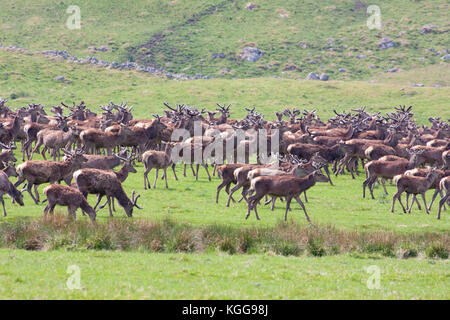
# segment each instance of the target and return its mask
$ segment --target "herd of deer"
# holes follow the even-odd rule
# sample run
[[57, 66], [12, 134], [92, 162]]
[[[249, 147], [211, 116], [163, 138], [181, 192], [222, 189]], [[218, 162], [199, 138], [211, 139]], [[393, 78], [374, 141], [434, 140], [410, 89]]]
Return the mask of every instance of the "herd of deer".
[[[336, 176], [348, 171], [354, 179], [358, 173], [358, 162], [362, 163], [366, 176], [363, 186], [363, 198], [367, 186], [372, 198], [375, 184], [380, 181], [386, 194], [385, 180], [390, 180], [398, 187], [391, 204], [393, 213], [396, 200], [400, 202], [404, 212], [410, 212], [415, 202], [421, 210], [417, 195], [421, 194], [427, 214], [439, 193], [440, 197], [438, 217], [450, 198], [450, 125], [439, 118], [429, 118], [430, 126], [417, 126], [410, 108], [400, 107], [385, 115], [366, 112], [364, 108], [339, 113], [334, 110], [335, 115], [324, 123], [314, 111], [291, 109], [276, 113], [276, 121], [266, 121], [261, 113], [246, 108], [247, 114], [242, 120], [230, 119], [229, 107], [218, 104], [217, 111], [200, 110], [183, 105], [172, 107], [166, 103], [165, 116], [154, 115], [153, 119], [133, 119], [132, 108], [122, 103], [118, 105], [111, 102], [106, 106], [100, 106], [102, 113], [97, 114], [88, 109], [84, 102], [70, 106], [63, 104], [49, 109], [54, 115], [48, 115], [41, 104], [33, 104], [13, 110], [6, 106], [6, 100], [0, 100], [0, 199], [6, 217], [3, 195], [7, 194], [16, 202], [23, 206], [22, 192], [26, 190], [37, 205], [40, 201], [38, 188], [41, 184], [50, 183], [43, 191], [48, 202], [43, 214], [52, 213], [56, 205], [67, 206], [69, 216], [76, 218], [75, 212], [79, 208], [95, 222], [97, 211], [108, 205], [111, 217], [115, 198], [130, 218], [139, 197], [133, 189], [131, 200], [121, 186], [130, 172], [135, 174], [134, 162], [141, 161], [144, 165], [144, 189], [151, 188], [148, 175], [152, 169], [156, 170], [153, 188], [157, 188], [158, 170], [162, 169], [167, 189], [167, 168], [171, 167], [176, 180], [175, 164], [184, 163], [184, 177], [188, 164], [197, 180], [200, 166], [204, 167], [211, 181], [208, 164], [214, 165], [213, 175], [217, 174], [223, 180], [217, 188], [216, 203], [223, 187], [228, 195], [227, 206], [234, 200], [233, 193], [242, 188], [242, 198], [248, 202], [247, 219], [253, 209], [258, 220], [257, 206], [264, 196], [273, 211], [277, 197], [286, 202], [285, 220], [293, 198], [297, 201], [310, 221], [300, 194], [307, 201], [306, 191], [318, 182], [332, 182], [329, 167]], [[173, 149], [182, 145], [181, 152], [203, 151], [216, 142], [235, 141], [234, 147], [230, 152], [235, 156], [240, 146], [246, 153], [242, 163], [224, 163], [229, 155], [222, 155], [219, 161], [208, 158], [187, 162], [173, 156]], [[274, 162], [261, 164], [259, 148], [250, 148], [252, 144], [260, 145], [261, 139], [270, 144], [277, 143], [279, 147]], [[17, 142], [21, 142], [22, 164], [15, 167], [16, 158], [14, 154]], [[97, 194], [97, 203], [93, 208], [87, 201], [88, 194]], [[189, 134], [183, 138], [173, 138], [176, 129], [182, 129]], [[430, 205], [426, 203], [425, 192], [430, 189], [435, 189]], [[237, 140], [236, 131], [244, 132], [244, 141]], [[34, 153], [41, 153], [44, 160], [32, 160]], [[403, 192], [407, 194], [406, 209], [400, 198]], [[252, 156], [257, 158], [257, 164], [249, 164]], [[17, 177], [17, 183], [11, 184], [9, 177]], [[253, 133], [259, 129], [265, 129], [263, 135]], [[124, 164], [119, 171], [112, 171], [119, 164]], [[105, 195], [107, 201], [101, 206], [100, 201]], [[54, 160], [46, 160], [47, 152]], [[26, 182], [22, 190], [16, 188]]]

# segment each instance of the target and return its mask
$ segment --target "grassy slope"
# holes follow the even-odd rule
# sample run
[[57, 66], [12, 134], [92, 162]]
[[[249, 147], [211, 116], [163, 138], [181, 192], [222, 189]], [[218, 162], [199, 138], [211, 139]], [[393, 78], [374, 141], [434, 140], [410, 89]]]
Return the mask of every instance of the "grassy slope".
[[[378, 259], [374, 257], [351, 256], [347, 255], [318, 258], [296, 258], [265, 255], [245, 255], [231, 256], [211, 253], [198, 255], [178, 254], [146, 254], [126, 252], [63, 252], [59, 251], [45, 252], [31, 252], [16, 250], [0, 249], [0, 298], [9, 299], [181, 299], [443, 299], [449, 299], [449, 261], [443, 261]], [[81, 290], [68, 290], [66, 283], [70, 275], [67, 271], [70, 265], [77, 265], [80, 269]], [[380, 289], [368, 289], [366, 284], [370, 275], [365, 269], [373, 265], [379, 266], [381, 272]]]
[[[176, 255], [114, 252], [29, 252], [18, 250], [0, 250], [0, 298], [7, 298], [273, 298], [437, 298], [448, 299], [448, 261], [439, 261], [415, 259], [405, 261], [386, 258], [342, 255], [320, 258], [288, 258], [257, 255], [228, 256], [212, 253], [197, 255]], [[147, 117], [161, 109], [162, 101], [185, 103], [212, 108], [216, 101], [233, 103], [232, 117], [243, 116], [242, 108], [254, 105], [269, 117], [272, 112], [283, 107], [317, 108], [320, 116], [330, 116], [335, 105], [339, 109], [368, 105], [370, 109], [387, 111], [399, 104], [414, 105], [419, 119], [424, 123], [430, 114], [448, 118], [448, 88], [407, 88], [403, 79], [387, 79], [385, 84], [372, 84], [361, 82], [334, 82], [325, 83], [272, 79], [192, 81], [188, 82], [167, 81], [132, 72], [110, 71], [58, 62], [52, 63], [39, 56], [0, 51], [0, 96], [9, 97], [13, 92], [20, 97], [10, 102], [16, 107], [33, 101], [51, 105], [63, 100], [67, 102], [83, 100], [95, 111], [98, 104], [112, 100], [116, 101], [125, 100], [135, 105], [136, 117]], [[314, 222], [335, 224], [339, 228], [366, 230], [382, 229], [410, 233], [425, 231], [448, 233], [450, 221], [445, 211], [440, 222], [435, 219], [435, 209], [430, 216], [415, 210], [413, 215], [389, 214], [390, 197], [374, 201], [361, 199], [361, 178], [354, 182], [346, 176], [335, 179], [336, 187], [321, 184], [309, 192], [308, 210]], [[255, 225], [272, 226], [281, 219], [283, 210], [279, 207], [274, 214], [266, 208], [260, 209], [261, 221], [243, 219], [245, 208], [243, 204], [235, 204], [225, 209], [223, 193], [219, 206], [213, 203], [217, 178], [210, 184], [203, 173], [200, 182], [195, 182], [191, 176], [176, 183], [169, 172], [169, 190], [163, 189], [160, 181], [158, 190], [142, 191], [142, 164], [136, 173], [125, 182], [127, 193], [134, 189], [143, 194], [140, 200], [145, 210], [136, 212], [135, 218], [159, 219], [168, 216], [177, 221], [199, 224], [221, 224], [236, 227]], [[35, 217], [42, 214], [43, 205], [36, 206], [31, 203], [29, 196], [25, 195], [26, 206], [22, 208], [5, 201], [10, 219], [20, 216]], [[82, 269], [82, 284], [87, 292], [69, 291], [64, 286], [67, 276], [66, 271], [69, 264], [78, 264]], [[380, 266], [382, 271], [382, 287], [380, 291], [368, 290], [365, 285], [368, 275], [363, 268], [373, 264]], [[296, 205], [289, 217], [307, 223]], [[70, 84], [56, 83], [51, 79], [61, 74], [70, 80]], [[99, 221], [107, 220], [107, 212], [100, 212]], [[123, 219], [124, 213], [120, 208], [115, 217]]]
[[[65, 23], [69, 15], [65, 12], [68, 5], [61, 1], [45, 0], [34, 2], [6, 0], [2, 6], [0, 17], [0, 42], [9, 45], [20, 45], [34, 50], [53, 49], [66, 49], [77, 56], [94, 55], [103, 59], [121, 61], [132, 59], [145, 62], [147, 58], [170, 71], [183, 72], [193, 75], [199, 73], [221, 76], [220, 70], [227, 68], [233, 71], [225, 77], [253, 77], [274, 75], [292, 78], [303, 77], [309, 72], [328, 72], [332, 79], [365, 79], [376, 76], [393, 67], [408, 69], [445, 63], [437, 56], [426, 50], [432, 48], [442, 52], [448, 48], [448, 33], [420, 35], [421, 27], [426, 24], [435, 24], [442, 30], [448, 29], [448, 4], [446, 0], [422, 1], [377, 1], [381, 14], [383, 27], [381, 31], [367, 29], [365, 9], [354, 10], [354, 1], [297, 1], [265, 0], [255, 1], [257, 7], [250, 11], [243, 8], [248, 1], [161, 1], [135, 1], [131, 4], [119, 1], [77, 1], [81, 11], [82, 30], [68, 30]], [[257, 63], [242, 62], [238, 57], [239, 52], [245, 45], [255, 45], [266, 53]], [[145, 44], [157, 34], [166, 36], [149, 50], [132, 51], [132, 48]], [[379, 51], [377, 43], [383, 36], [389, 36], [397, 43], [397, 47]], [[94, 53], [88, 51], [88, 46], [110, 46], [110, 52]], [[212, 59], [211, 54], [220, 52], [227, 54], [225, 59]], [[296, 70], [283, 73], [284, 67], [294, 65]], [[329, 38], [334, 38], [333, 51], [329, 50]], [[360, 53], [368, 58], [360, 61], [354, 57]], [[299, 42], [308, 42], [308, 48], [299, 48]], [[347, 73], [338, 72], [338, 68], [346, 68]], [[190, 19], [199, 17], [198, 21], [187, 23]], [[369, 64], [377, 65], [375, 69], [368, 69]], [[217, 6], [216, 10], [208, 11], [212, 6]], [[288, 18], [280, 18], [282, 13]], [[419, 57], [426, 58], [422, 63]]]
[[[393, 106], [400, 104], [413, 105], [419, 119], [423, 121], [430, 115], [448, 118], [450, 114], [447, 106], [448, 88], [407, 88], [397, 85], [372, 84], [359, 82], [332, 82], [328, 83], [273, 79], [192, 81], [186, 82], [167, 81], [132, 72], [109, 71], [85, 66], [76, 66], [66, 63], [53, 63], [49, 69], [47, 60], [39, 56], [16, 54], [0, 51], [0, 96], [8, 96], [12, 93], [22, 93], [23, 97], [10, 101], [16, 107], [36, 100], [49, 106], [63, 100], [67, 102], [83, 100], [95, 111], [100, 103], [124, 100], [135, 106], [135, 117], [148, 117], [161, 109], [163, 101], [186, 103], [200, 107], [214, 107], [216, 101], [233, 103], [232, 117], [243, 116], [243, 107], [255, 106], [269, 118], [274, 111], [289, 106], [316, 108], [321, 116], [330, 116], [335, 105], [339, 109], [367, 105], [372, 110], [388, 111]], [[129, 193], [133, 189], [144, 195], [140, 200], [145, 209], [135, 214], [153, 219], [169, 216], [177, 220], [201, 224], [224, 224], [233, 226], [252, 225], [271, 226], [281, 219], [283, 210], [280, 202], [275, 213], [270, 212], [267, 208], [261, 209], [262, 221], [257, 222], [253, 217], [243, 224], [243, 216], [246, 211], [244, 204], [232, 204], [230, 208], [224, 207], [226, 193], [222, 193], [219, 206], [214, 204], [215, 188], [219, 183], [217, 179], [209, 183], [203, 170], [200, 182], [195, 182], [191, 174], [184, 179], [179, 171], [180, 182], [175, 182], [169, 172], [169, 191], [162, 188], [164, 184], [159, 181], [157, 190], [143, 191], [143, 165], [138, 164], [138, 173], [130, 176], [124, 184]], [[413, 216], [399, 214], [399, 206], [395, 215], [389, 213], [391, 197], [382, 198], [380, 190], [376, 190], [378, 200], [361, 199], [362, 176], [353, 182], [348, 175], [335, 178], [336, 187], [320, 184], [308, 193], [310, 201], [307, 206], [315, 222], [336, 224], [339, 228], [357, 228], [363, 230], [375, 230], [379, 228], [404, 232], [423, 231], [448, 231], [450, 224], [448, 216], [445, 212], [440, 222], [435, 219], [435, 209], [430, 216], [416, 210]], [[32, 206], [30, 197], [26, 195], [24, 209], [11, 208], [11, 203], [6, 204], [10, 214], [8, 220], [18, 215], [31, 217], [41, 214], [44, 206]], [[72, 84], [56, 83], [51, 79], [63, 73]], [[296, 205], [290, 217], [307, 223]], [[106, 219], [107, 212], [100, 214], [100, 219]], [[121, 210], [116, 216], [125, 216]], [[389, 187], [391, 195], [394, 187]]]

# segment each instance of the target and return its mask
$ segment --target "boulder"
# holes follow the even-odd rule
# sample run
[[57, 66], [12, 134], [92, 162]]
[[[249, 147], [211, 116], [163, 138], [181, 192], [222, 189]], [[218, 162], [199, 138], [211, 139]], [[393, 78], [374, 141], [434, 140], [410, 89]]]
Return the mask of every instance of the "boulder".
[[250, 61], [251, 62], [255, 62], [260, 59], [264, 52], [254, 47], [244, 47], [239, 55], [242, 60]]
[[423, 34], [434, 33], [438, 31], [438, 27], [435, 25], [424, 25], [421, 30], [421, 34]]
[[319, 79], [322, 81], [328, 81], [329, 79], [329, 75], [325, 73], [321, 73]]
[[383, 50], [385, 50], [389, 48], [394, 47], [395, 44], [394, 44], [393, 40], [388, 37], [383, 37], [378, 43], [379, 48]]
[[312, 72], [308, 74], [306, 78], [306, 80], [318, 80], [320, 79], [318, 75], [316, 73]]

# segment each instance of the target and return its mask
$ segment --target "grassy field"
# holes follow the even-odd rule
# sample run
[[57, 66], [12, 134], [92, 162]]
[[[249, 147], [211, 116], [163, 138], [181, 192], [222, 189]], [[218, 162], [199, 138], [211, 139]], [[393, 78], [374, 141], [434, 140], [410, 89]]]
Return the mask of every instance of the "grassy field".
[[[92, 56], [110, 61], [122, 62], [130, 60], [162, 67], [169, 71], [194, 75], [199, 73], [219, 77], [233, 78], [271, 76], [304, 79], [309, 72], [327, 72], [332, 79], [365, 79], [382, 74], [396, 66], [401, 71], [445, 63], [440, 59], [448, 47], [448, 2], [444, 0], [422, 1], [377, 1], [376, 5], [380, 8], [382, 29], [369, 29], [366, 24], [369, 15], [365, 12], [369, 3], [351, 0], [327, 1], [262, 0], [253, 2], [256, 6], [253, 10], [244, 9], [248, 0], [222, 1], [200, 1], [196, 0], [180, 1], [151, 1], [141, 0], [131, 3], [120, 1], [77, 1], [81, 16], [81, 30], [71, 30], [66, 27], [68, 3], [54, 0], [28, 1], [4, 0], [0, 14], [0, 43], [7, 45], [17, 45], [35, 50], [66, 50], [79, 57]], [[257, 62], [242, 61], [238, 55], [245, 46], [255, 46], [265, 52]], [[395, 47], [384, 50], [379, 49], [378, 42], [384, 37], [389, 37], [394, 41]], [[437, 26], [434, 33], [421, 34], [422, 26], [431, 24]], [[110, 49], [105, 52], [89, 50], [91, 46], [106, 46]], [[223, 53], [225, 58], [212, 58], [215, 53]], [[338, 72], [341, 67], [347, 72]]]
[[[431, 298], [448, 299], [449, 272], [448, 260], [419, 257], [406, 260], [391, 258], [378, 254], [369, 255], [360, 253], [340, 254], [318, 258], [305, 255], [298, 257], [282, 257], [275, 253], [234, 255], [207, 251], [200, 254], [174, 254], [139, 252], [115, 252], [82, 250], [68, 251], [61, 250], [32, 252], [20, 250], [0, 249], [0, 298], [299, 298], [424, 299]], [[327, 83], [268, 78], [231, 80], [221, 79], [183, 82], [163, 80], [134, 72], [122, 72], [49, 60], [39, 55], [0, 50], [0, 96], [9, 99], [8, 105], [15, 107], [38, 101], [49, 107], [58, 103], [84, 100], [91, 110], [98, 111], [98, 105], [123, 100], [135, 106], [135, 117], [148, 117], [161, 110], [163, 101], [213, 108], [216, 102], [232, 103], [231, 116], [237, 119], [245, 114], [244, 107], [255, 106], [271, 120], [274, 111], [290, 106], [317, 110], [320, 116], [327, 118], [334, 108], [342, 110], [366, 105], [370, 111], [389, 112], [396, 105], [413, 105], [418, 121], [423, 124], [430, 115], [450, 118], [448, 106], [449, 88], [411, 88], [409, 77], [394, 76], [372, 83], [357, 81], [331, 81]], [[380, 188], [375, 190], [376, 200], [362, 199], [362, 175], [355, 180], [345, 175], [333, 179], [335, 186], [319, 184], [308, 192], [307, 210], [316, 226], [334, 225], [339, 230], [365, 232], [383, 232], [416, 237], [423, 233], [449, 235], [450, 220], [446, 210], [438, 222], [435, 205], [430, 215], [414, 209], [412, 214], [401, 214], [398, 205], [394, 214], [389, 212], [394, 187], [388, 185], [389, 197], [383, 197]], [[143, 190], [143, 166], [138, 164], [138, 173], [131, 175], [123, 185], [128, 194], [134, 189], [143, 196], [139, 200], [144, 210], [135, 210], [134, 218], [158, 222], [168, 218], [175, 223], [201, 227], [215, 226], [242, 229], [257, 227], [272, 228], [281, 222], [284, 211], [280, 201], [274, 213], [265, 207], [259, 210], [262, 220], [257, 222], [253, 215], [245, 221], [246, 208], [243, 202], [226, 207], [223, 192], [218, 205], [214, 203], [215, 191], [219, 181], [216, 176], [210, 183], [202, 170], [199, 182], [195, 182], [190, 172], [186, 178], [181, 175], [181, 167], [177, 168], [180, 181], [176, 182], [169, 172], [169, 190], [159, 180], [157, 190]], [[8, 216], [1, 221], [11, 223], [20, 218], [31, 220], [41, 216], [45, 205], [33, 205], [29, 195], [25, 194], [25, 207], [19, 207], [5, 200]], [[78, 264], [82, 271], [82, 290], [68, 291], [65, 286], [67, 265]], [[364, 267], [378, 265], [382, 273], [380, 290], [369, 290], [365, 284], [369, 276]], [[288, 218], [306, 226], [306, 220], [299, 206], [295, 205]], [[436, 70], [434, 78], [422, 72], [416, 73], [431, 81], [448, 82], [448, 73]], [[109, 219], [106, 209], [98, 214], [98, 222], [103, 223]], [[126, 220], [123, 210], [118, 208], [114, 220]], [[55, 82], [53, 78], [63, 74], [70, 83]], [[79, 216], [83, 222], [88, 218]]]
[[[0, 249], [0, 297], [10, 299], [277, 299], [449, 299], [449, 260], [403, 260], [354, 255], [346, 255], [317, 258], [306, 257], [298, 258], [267, 255], [231, 255], [213, 253], [207, 254], [145, 254], [133, 252], [98, 252], [92, 251], [70, 252], [53, 251], [49, 252], [35, 252]], [[67, 283], [77, 269], [67, 269], [73, 265], [77, 266], [80, 273], [80, 289], [68, 290]], [[369, 289], [367, 283], [372, 283], [373, 271], [366, 269], [375, 265], [380, 272], [379, 288]]]

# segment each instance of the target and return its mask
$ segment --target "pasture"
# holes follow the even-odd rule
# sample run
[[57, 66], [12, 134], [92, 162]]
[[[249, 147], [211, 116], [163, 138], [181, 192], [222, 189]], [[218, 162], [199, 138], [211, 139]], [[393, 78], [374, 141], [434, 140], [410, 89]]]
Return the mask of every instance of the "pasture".
[[[189, 253], [179, 253], [176, 246], [161, 253], [144, 247], [120, 250], [93, 250], [74, 241], [53, 247], [48, 245], [35, 252], [16, 249], [18, 242], [1, 242], [8, 248], [0, 249], [0, 298], [110, 298], [119, 299], [134, 298], [217, 299], [221, 298], [282, 299], [352, 298], [371, 299], [424, 299], [429, 298], [448, 299], [449, 271], [448, 256], [450, 217], [445, 210], [440, 220], [436, 219], [436, 202], [429, 216], [415, 207], [411, 214], [402, 214], [398, 204], [394, 214], [389, 212], [395, 187], [388, 184], [389, 196], [384, 196], [381, 187], [375, 187], [376, 200], [362, 199], [362, 182], [365, 176], [362, 171], [354, 181], [348, 174], [332, 177], [335, 186], [320, 182], [309, 191], [306, 207], [314, 225], [319, 230], [331, 227], [341, 231], [376, 234], [380, 237], [402, 237], [389, 252], [374, 250], [327, 251], [319, 258], [307, 250], [278, 252], [257, 247], [245, 253], [231, 252], [219, 247], [206, 248]], [[43, 103], [47, 108], [53, 105], [83, 101], [95, 112], [102, 103], [126, 101], [134, 107], [134, 118], [151, 118], [153, 113], [161, 113], [163, 102], [184, 103], [198, 107], [214, 108], [216, 102], [232, 104], [230, 117], [239, 118], [245, 114], [244, 107], [254, 107], [272, 120], [276, 111], [289, 106], [316, 110], [324, 120], [332, 115], [333, 109], [344, 110], [366, 106], [369, 111], [391, 112], [398, 105], [411, 105], [419, 123], [426, 125], [428, 116], [450, 117], [448, 88], [413, 88], [408, 86], [408, 79], [388, 79], [374, 83], [351, 81], [312, 82], [269, 78], [230, 80], [220, 79], [179, 82], [159, 79], [131, 71], [124, 72], [49, 60], [40, 55], [27, 52], [22, 53], [1, 49], [0, 54], [0, 96], [9, 98], [8, 106], [17, 107], [33, 102]], [[190, 171], [183, 178], [181, 166], [177, 166], [178, 182], [168, 170], [169, 189], [165, 189], [163, 181], [159, 180], [156, 189], [144, 190], [143, 163], [136, 163], [137, 173], [131, 174], [122, 186], [129, 195], [133, 189], [142, 196], [138, 201], [143, 210], [135, 210], [132, 219], [164, 224], [166, 220], [176, 225], [202, 229], [215, 228], [236, 231], [249, 229], [269, 231], [282, 225], [310, 228], [298, 204], [293, 204], [287, 223], [283, 223], [284, 203], [278, 202], [274, 213], [267, 206], [259, 208], [260, 222], [252, 215], [245, 221], [246, 203], [233, 203], [227, 209], [223, 190], [218, 205], [214, 200], [219, 179], [215, 176], [210, 183], [201, 168], [199, 181], [195, 181]], [[5, 200], [8, 216], [0, 219], [2, 224], [21, 225], [37, 221], [42, 215], [45, 204], [34, 205], [28, 194], [24, 192], [24, 208]], [[73, 264], [80, 265], [82, 286], [78, 291], [66, 289], [67, 267]], [[366, 282], [370, 275], [365, 268], [374, 264], [382, 270], [381, 289], [368, 290]], [[445, 255], [433, 255], [429, 247], [419, 246], [423, 238], [430, 239], [430, 246], [439, 245]], [[106, 208], [97, 215], [97, 222], [105, 226], [110, 220]], [[113, 221], [128, 223], [123, 209], [118, 206]], [[401, 247], [417, 249], [416, 256], [405, 260]], [[59, 75], [65, 75], [68, 83], [52, 80]], [[88, 219], [78, 212], [78, 223], [87, 223]], [[435, 73], [441, 80], [446, 81], [444, 73]], [[65, 215], [65, 207], [56, 210]], [[432, 243], [437, 236], [441, 243]], [[95, 203], [92, 194], [88, 202]], [[43, 185], [38, 190], [42, 197]], [[153, 183], [154, 171], [149, 178]]]

